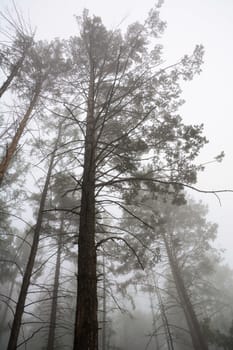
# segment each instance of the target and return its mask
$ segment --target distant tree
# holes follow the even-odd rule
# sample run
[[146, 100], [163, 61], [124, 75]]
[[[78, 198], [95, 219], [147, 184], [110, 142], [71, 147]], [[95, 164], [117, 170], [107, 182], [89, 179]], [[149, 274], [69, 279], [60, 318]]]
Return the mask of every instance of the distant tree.
[[19, 236], [19, 232], [15, 229], [12, 226], [9, 213], [9, 208], [7, 208], [4, 202], [0, 198], [0, 267], [1, 271], [0, 280], [1, 285], [0, 298], [0, 325], [1, 323], [0, 332], [0, 346], [4, 346], [6, 335], [8, 328], [8, 312], [11, 310], [13, 298], [13, 289], [16, 285], [16, 279], [18, 275], [21, 271], [21, 259], [17, 258], [17, 250], [18, 246], [16, 237]]
[[208, 346], [205, 338], [201, 330], [200, 324], [193, 306], [188, 293], [180, 270], [176, 260], [173, 255], [169, 246], [165, 234], [164, 237], [165, 246], [167, 251], [169, 262], [171, 267], [172, 273], [176, 287], [181, 303], [190, 332], [191, 337], [193, 346], [195, 350], [207, 350]]
[[19, 96], [20, 112], [16, 111], [17, 115], [22, 115], [17, 119], [16, 131], [13, 131], [13, 134], [5, 146], [5, 150], [0, 161], [0, 186], [16, 151], [20, 140], [31, 117], [33, 112], [41, 99], [44, 101], [49, 97], [49, 93], [56, 91], [57, 94], [59, 84], [56, 81], [59, 75], [62, 75], [67, 68], [68, 67], [63, 56], [63, 48], [62, 44], [59, 40], [55, 40], [50, 43], [41, 41], [33, 44], [29, 47], [22, 63], [20, 71], [17, 71], [17, 75], [10, 89]]
[[3, 81], [0, 84], [0, 99], [9, 88], [14, 79], [15, 79], [22, 68], [26, 57], [30, 48], [32, 47], [33, 43], [33, 35], [32, 31], [29, 26], [26, 25], [22, 17], [19, 13], [15, 7], [15, 13], [17, 20], [12, 16], [8, 13], [0, 12], [0, 17], [2, 21], [2, 28], [4, 22], [4, 28], [0, 29], [4, 39], [0, 43], [0, 60], [2, 77], [1, 77]]
[[[59, 308], [59, 304], [58, 300], [59, 294], [59, 287], [61, 271], [62, 256], [62, 252], [68, 258], [73, 260], [77, 258], [72, 249], [74, 238], [77, 239], [77, 233], [73, 233], [69, 234], [69, 231], [77, 227], [78, 218], [77, 214], [69, 213], [69, 209], [73, 209], [77, 204], [77, 193], [74, 198], [69, 192], [66, 196], [63, 188], [74, 187], [74, 180], [70, 177], [58, 173], [57, 177], [55, 176], [51, 184], [50, 189], [52, 192], [50, 203], [51, 208], [57, 207], [57, 212], [47, 212], [49, 221], [49, 225], [46, 229], [50, 235], [53, 231], [53, 240], [55, 239], [57, 246], [53, 289], [51, 299], [51, 307], [49, 323], [49, 329], [46, 350], [51, 350], [55, 349], [56, 343], [56, 329], [58, 332], [59, 324], [57, 315]], [[52, 213], [52, 218], [50, 213]]]
[[[152, 313], [152, 317], [153, 325], [152, 323], [153, 330], [152, 328], [152, 333], [147, 344], [148, 349], [152, 339], [154, 337], [156, 345], [156, 350], [160, 348], [159, 341], [160, 337], [159, 334], [162, 330], [164, 334], [163, 337], [165, 341], [169, 350], [175, 350], [172, 331], [172, 327], [169, 323], [166, 307], [165, 303], [163, 299], [159, 284], [156, 280], [155, 273], [152, 271], [148, 277], [148, 282], [150, 282], [148, 290], [150, 297], [151, 309]], [[155, 295], [157, 299], [159, 315], [156, 316], [154, 310], [154, 299]], [[160, 327], [158, 320], [160, 316], [162, 323]]]
[[[176, 288], [190, 333], [194, 349], [208, 349], [207, 341], [203, 333], [200, 325], [201, 319], [196, 316], [201, 307], [194, 307], [196, 301], [191, 293], [203, 280], [206, 274], [212, 272], [211, 265], [211, 261], [209, 257], [212, 253], [213, 258], [216, 259], [214, 250], [209, 243], [216, 238], [216, 225], [207, 222], [206, 218], [207, 210], [205, 206], [200, 203], [189, 201], [187, 205], [176, 208], [168, 206], [165, 212], [163, 229], [161, 227], [161, 235], [164, 242]], [[199, 303], [203, 296], [200, 294]], [[197, 295], [200, 293], [197, 291]]]
[[[213, 272], [211, 265], [213, 261], [218, 260], [218, 255], [211, 246], [211, 241], [216, 238], [216, 225], [208, 222], [206, 218], [207, 212], [207, 208], [203, 204], [194, 202], [193, 200], [187, 199], [187, 204], [179, 206], [172, 204], [174, 197], [167, 194], [161, 195], [151, 193], [141, 190], [134, 198], [134, 206], [128, 207], [130, 211], [134, 214], [134, 219], [138, 221], [137, 237], [154, 252], [154, 263], [165, 263], [163, 258], [167, 255], [168, 261], [175, 287], [175, 294], [183, 311], [191, 337], [194, 349], [208, 349], [208, 345], [201, 328], [200, 323], [202, 319], [197, 317], [197, 312], [204, 309], [201, 302], [205, 303], [204, 297], [201, 289], [206, 275]], [[150, 256], [147, 268], [151, 269], [153, 266]], [[177, 300], [172, 298], [172, 304], [177, 303]], [[195, 306], [197, 302], [200, 305], [199, 308]], [[170, 293], [167, 293], [168, 300]], [[160, 256], [158, 257], [158, 248]], [[197, 295], [197, 299], [193, 296]]]
[[213, 329], [210, 325], [211, 321], [209, 318], [205, 318], [207, 319], [204, 319], [202, 325], [203, 331], [207, 339], [210, 344], [215, 345], [216, 349], [231, 350], [233, 346], [233, 320], [232, 322], [228, 334], [223, 333], [218, 329]]
[[58, 237], [58, 244], [56, 261], [55, 266], [55, 270], [54, 281], [52, 297], [52, 304], [50, 316], [49, 329], [48, 339], [47, 346], [47, 350], [52, 350], [54, 349], [55, 341], [55, 335], [57, 319], [57, 308], [58, 302], [59, 280], [60, 276], [61, 260], [61, 256], [63, 240], [64, 220], [62, 216], [61, 219]]
[[7, 350], [16, 350], [21, 324], [25, 303], [34, 265], [37, 252], [43, 219], [43, 212], [45, 208], [46, 199], [55, 159], [57, 149], [60, 141], [61, 133], [61, 126], [60, 126], [58, 135], [54, 145], [54, 148], [51, 154], [50, 160], [43, 189], [41, 196], [40, 201], [36, 224], [34, 230], [33, 240], [29, 256], [23, 277], [22, 283], [17, 303], [10, 335]]

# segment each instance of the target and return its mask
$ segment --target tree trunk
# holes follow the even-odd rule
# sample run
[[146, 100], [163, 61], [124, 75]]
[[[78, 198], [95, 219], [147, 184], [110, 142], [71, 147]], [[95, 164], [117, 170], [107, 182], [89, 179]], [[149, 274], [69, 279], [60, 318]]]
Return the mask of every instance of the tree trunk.
[[2, 96], [6, 91], [10, 85], [14, 78], [17, 74], [22, 66], [23, 62], [25, 58], [29, 48], [32, 44], [32, 39], [26, 46], [23, 53], [22, 52], [22, 56], [21, 56], [13, 67], [9, 75], [5, 81], [0, 88], [0, 99]]
[[44, 186], [41, 197], [37, 220], [34, 232], [33, 240], [29, 257], [23, 278], [22, 284], [15, 312], [9, 340], [7, 350], [16, 350], [18, 338], [20, 330], [21, 322], [23, 314], [28, 290], [33, 269], [37, 251], [38, 247], [41, 228], [42, 224], [44, 208], [50, 180], [53, 167], [54, 163], [55, 155], [60, 137], [61, 128], [59, 128], [59, 133], [55, 145], [54, 149], [52, 153], [48, 170]]
[[106, 345], [107, 345], [106, 340], [106, 325], [107, 319], [106, 315], [107, 309], [106, 292], [106, 277], [105, 264], [105, 260], [104, 251], [103, 254], [103, 309], [102, 326], [102, 350], [107, 350]]
[[208, 350], [208, 346], [202, 333], [199, 322], [196, 315], [195, 311], [191, 302], [182, 278], [178, 264], [175, 257], [173, 255], [166, 238], [165, 234], [164, 232], [163, 238], [168, 256], [169, 262], [171, 267], [172, 273], [177, 291], [180, 299], [181, 303], [189, 329], [192, 341], [193, 347], [196, 350]]
[[168, 350], [174, 350], [174, 347], [172, 335], [169, 324], [164, 305], [160, 291], [154, 275], [152, 273], [152, 278], [155, 289], [155, 292], [157, 296], [159, 307], [159, 308], [161, 315], [163, 327], [166, 339], [167, 347]]
[[87, 119], [85, 143], [84, 166], [81, 199], [80, 221], [78, 243], [78, 267], [77, 300], [73, 350], [98, 350], [98, 331], [97, 308], [97, 285], [96, 262], [95, 233], [95, 129], [94, 106], [94, 68], [91, 69], [88, 98], [88, 104]]
[[7, 148], [5, 155], [1, 161], [0, 164], [0, 187], [3, 180], [9, 165], [14, 155], [20, 139], [24, 131], [28, 121], [35, 106], [37, 102], [39, 95], [40, 91], [40, 87], [37, 87], [34, 94], [29, 106], [23, 118], [20, 123], [14, 136], [10, 144]]
[[61, 259], [62, 244], [63, 238], [62, 240], [63, 234], [63, 227], [64, 221], [63, 216], [62, 214], [61, 220], [59, 233], [58, 246], [56, 261], [55, 270], [54, 283], [53, 287], [52, 304], [50, 317], [49, 330], [47, 348], [47, 350], [54, 350], [55, 334], [56, 327], [57, 307], [57, 303], [59, 284], [60, 273]]
[[[149, 291], [150, 305], [152, 317], [153, 334], [153, 337], [155, 341], [155, 350], [159, 350], [159, 342], [157, 332], [157, 326], [156, 315], [154, 309], [153, 296], [151, 291]], [[157, 289], [157, 286], [154, 286], [155, 289]]]

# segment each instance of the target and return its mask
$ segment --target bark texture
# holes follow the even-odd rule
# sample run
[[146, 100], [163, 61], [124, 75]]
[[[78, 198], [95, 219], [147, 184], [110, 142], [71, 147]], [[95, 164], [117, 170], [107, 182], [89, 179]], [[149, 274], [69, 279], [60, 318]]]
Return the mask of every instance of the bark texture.
[[96, 262], [95, 233], [95, 147], [95, 128], [94, 105], [94, 70], [91, 68], [88, 98], [87, 123], [86, 128], [85, 145], [84, 166], [82, 187], [81, 196], [80, 224], [79, 228], [78, 249], [77, 305], [75, 325], [73, 350], [98, 350], [98, 331], [97, 308], [97, 285]]

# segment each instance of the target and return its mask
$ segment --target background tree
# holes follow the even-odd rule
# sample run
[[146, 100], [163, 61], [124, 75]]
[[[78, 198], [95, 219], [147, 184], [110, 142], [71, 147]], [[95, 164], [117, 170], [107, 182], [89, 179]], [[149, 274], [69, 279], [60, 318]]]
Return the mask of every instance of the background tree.
[[17, 122], [16, 129], [7, 143], [0, 164], [0, 184], [1, 184], [18, 146], [19, 142], [32, 115], [32, 114], [39, 102], [45, 101], [45, 95], [47, 99], [52, 90], [56, 96], [59, 85], [57, 81], [59, 75], [61, 76], [68, 67], [63, 56], [63, 48], [62, 44], [59, 40], [55, 40], [50, 43], [41, 41], [33, 44], [27, 51], [27, 56], [25, 56], [20, 71], [18, 69], [16, 78], [12, 86], [12, 90], [18, 95], [20, 105], [14, 112], [17, 116]]
[[17, 343], [20, 330], [22, 316], [24, 311], [25, 302], [28, 290], [33, 269], [37, 251], [39, 242], [39, 238], [40, 236], [43, 217], [43, 212], [45, 208], [45, 204], [47, 193], [52, 172], [56, 153], [60, 139], [61, 128], [60, 126], [59, 131], [51, 156], [46, 177], [44, 187], [41, 196], [36, 225], [35, 226], [33, 240], [30, 253], [25, 271], [23, 277], [22, 285], [20, 291], [18, 299], [14, 316], [13, 324], [12, 325], [11, 332], [8, 344], [8, 350], [15, 350], [17, 347]]
[[[15, 11], [14, 15], [8, 13], [0, 12], [0, 16], [2, 21], [1, 28], [2, 39], [0, 43], [0, 53], [1, 71], [1, 75], [0, 98], [7, 92], [11, 84], [16, 77], [23, 66], [25, 58], [28, 54], [29, 49], [32, 47], [34, 34], [29, 25], [26, 24], [23, 18], [20, 14], [16, 7], [14, 6]], [[14, 16], [18, 19], [13, 18]]]

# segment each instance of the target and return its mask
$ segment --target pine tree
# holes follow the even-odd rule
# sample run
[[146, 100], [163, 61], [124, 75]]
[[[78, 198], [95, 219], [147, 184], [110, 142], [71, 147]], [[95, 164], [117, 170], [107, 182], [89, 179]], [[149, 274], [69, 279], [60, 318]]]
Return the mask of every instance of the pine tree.
[[[80, 28], [80, 36], [70, 39], [70, 50], [73, 69], [70, 73], [69, 89], [79, 97], [75, 101], [72, 97], [72, 104], [66, 104], [72, 118], [76, 120], [77, 127], [82, 130], [84, 138], [81, 158], [83, 169], [81, 176], [76, 176], [81, 192], [81, 202], [78, 247], [78, 274], [77, 307], [74, 342], [74, 350], [79, 348], [97, 350], [98, 344], [96, 253], [95, 244], [97, 206], [105, 203], [97, 196], [106, 196], [105, 202], [111, 203], [107, 196], [114, 190], [117, 194], [125, 186], [129, 188], [135, 182], [139, 184], [148, 181], [166, 185], [169, 181], [191, 183], [195, 183], [197, 167], [193, 164], [193, 160], [207, 140], [202, 135], [202, 126], [185, 126], [176, 112], [181, 103], [180, 96], [181, 91], [178, 84], [180, 78], [191, 79], [195, 73], [199, 73], [202, 60], [203, 48], [198, 46], [191, 57], [186, 56], [178, 63], [172, 67], [156, 69], [161, 62], [160, 46], [155, 44], [153, 49], [149, 49], [149, 40], [155, 41], [164, 28], [164, 23], [160, 21], [157, 6], [150, 13], [144, 25], [135, 23], [130, 26], [124, 36], [118, 31], [108, 31], [103, 25], [100, 18], [96, 17], [91, 18], [85, 10], [82, 19], [79, 18]], [[147, 169], [143, 169], [141, 161], [143, 155], [147, 155], [152, 152], [152, 159]], [[142, 171], [137, 170], [141, 167]]]

